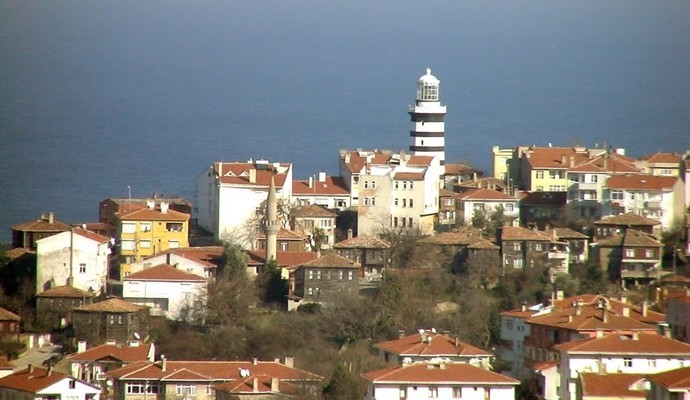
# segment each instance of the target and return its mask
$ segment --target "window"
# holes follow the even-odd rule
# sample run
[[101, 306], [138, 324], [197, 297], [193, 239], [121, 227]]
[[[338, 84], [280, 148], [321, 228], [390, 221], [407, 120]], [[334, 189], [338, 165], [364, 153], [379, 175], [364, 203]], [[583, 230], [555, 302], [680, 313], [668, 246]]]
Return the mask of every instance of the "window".
[[409, 227], [413, 227], [413, 219], [414, 218], [410, 217], [408, 219], [408, 225]]
[[371, 181], [371, 189], [376, 189], [376, 181]]
[[130, 223], [124, 222], [122, 225], [122, 233], [135, 233], [136, 231], [136, 224], [134, 223]]
[[343, 271], [338, 271], [338, 278], [339, 280], [343, 280]]
[[394, 189], [398, 189], [399, 187], [399, 181], [394, 181]]
[[623, 359], [623, 363], [624, 367], [632, 367], [632, 358], [627, 357]]
[[329, 219], [322, 219], [321, 222], [321, 227], [328, 228], [326, 227], [331, 227], [331, 220]]
[[551, 170], [550, 169], [549, 174], [550, 179], [562, 179], [564, 176], [564, 171], [558, 170]]
[[393, 225], [394, 227], [398, 227], [398, 217], [393, 217]]
[[403, 205], [401, 206], [406, 207], [407, 207], [407, 199], [402, 199], [402, 203]]
[[308, 295], [313, 295], [313, 288], [309, 287], [307, 291], [308, 293]]
[[370, 206], [369, 205], [369, 199], [370, 198], [367, 197], [363, 198], [363, 205], [366, 207]]
[[394, 198], [394, 206], [397, 207], [398, 205], [399, 200], [398, 198]]
[[409, 199], [409, 207], [412, 208], [413, 206], [413, 199]]
[[508, 211], [514, 211], [514, 204], [512, 203], [505, 203], [505, 210]]
[[308, 270], [307, 273], [307, 279], [310, 280], [314, 279], [314, 271], [312, 270]]
[[647, 361], [648, 367], [656, 368], [656, 360], [654, 359], [648, 359]]
[[372, 197], [371, 199], [370, 197], [370, 206], [375, 207], [376, 205], [376, 198]]
[[151, 241], [149, 240], [141, 240], [139, 243], [140, 248], [150, 248], [151, 246]]
[[70, 379], [68, 385], [70, 389], [75, 389], [76, 387], [76, 381], [72, 379]]
[[650, 249], [646, 249], [645, 252], [645, 257], [648, 258], [654, 258], [654, 250]]
[[151, 231], [151, 222], [141, 222], [140, 225], [140, 230], [143, 232], [147, 232]]
[[180, 384], [176, 385], [176, 393], [178, 396], [191, 395], [196, 395], [196, 386], [191, 384]]
[[368, 189], [369, 187], [369, 181], [366, 181], [365, 179], [364, 184], [364, 189]]
[[413, 189], [413, 183], [411, 180], [409, 183], [409, 189]]
[[521, 243], [519, 242], [512, 242], [512, 250], [515, 251], [520, 251], [521, 249]]
[[629, 258], [635, 257], [635, 250], [633, 249], [625, 249], [625, 255], [628, 259]]
[[613, 200], [624, 200], [624, 195], [623, 191], [619, 190], [612, 190], [610, 193], [610, 199]]
[[172, 249], [173, 248], [179, 248], [180, 246], [180, 242], [177, 240], [169, 240], [168, 243], [168, 247]]
[[348, 280], [353, 280], [354, 272], [352, 271], [348, 271]]
[[281, 241], [280, 244], [280, 250], [283, 251], [287, 251], [288, 249], [288, 243], [284, 241]]
[[514, 259], [513, 262], [513, 267], [517, 269], [519, 269], [523, 268], [523, 260], [521, 259]]
[[539, 179], [543, 179], [544, 175], [544, 171], [536, 171], [536, 178]]
[[399, 397], [403, 399], [406, 399], [407, 397], [407, 388], [403, 387], [400, 387], [399, 390]]
[[534, 243], [534, 250], [537, 251], [544, 251], [546, 246], [545, 245], [544, 243]]
[[403, 181], [403, 189], [407, 189], [407, 181]]
[[314, 271], [316, 272], [316, 279], [320, 280], [321, 278], [321, 270]]
[[539, 185], [537, 186], [536, 187], [536, 191], [540, 192], [543, 191], [543, 186]]
[[506, 320], [507, 329], [510, 330], [512, 330], [514, 325], [514, 322], [512, 318], [510, 318]]
[[434, 387], [430, 387], [428, 390], [428, 397], [431, 398], [438, 398], [438, 388]]
[[182, 232], [183, 230], [183, 224], [181, 223], [166, 223], [166, 230], [169, 232]]
[[135, 242], [132, 240], [122, 240], [121, 243], [121, 249], [124, 250], [134, 250], [135, 245], [134, 247]]
[[79, 266], [79, 273], [86, 273], [86, 264], [84, 263], [80, 263]]
[[598, 181], [598, 175], [591, 175], [590, 178], [590, 182], [593, 183], [597, 183]]

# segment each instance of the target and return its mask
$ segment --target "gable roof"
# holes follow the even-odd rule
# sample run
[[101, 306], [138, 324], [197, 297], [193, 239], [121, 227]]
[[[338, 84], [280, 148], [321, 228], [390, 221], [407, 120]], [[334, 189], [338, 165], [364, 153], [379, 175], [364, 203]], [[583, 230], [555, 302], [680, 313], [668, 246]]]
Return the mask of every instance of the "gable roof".
[[627, 229], [622, 233], [609, 238], [603, 238], [596, 241], [596, 245], [607, 247], [615, 247], [619, 246], [628, 247], [660, 247], [661, 244], [653, 235], [633, 229]]
[[649, 390], [636, 390], [632, 388], [635, 383], [645, 378], [645, 375], [639, 374], [607, 374], [585, 373], [580, 373], [579, 375], [583, 396], [591, 396], [599, 399], [609, 397], [615, 400], [625, 398], [626, 400], [639, 399], [645, 399]]
[[381, 342], [374, 345], [377, 348], [395, 354], [402, 356], [442, 356], [491, 357], [493, 355], [487, 351], [455, 339], [443, 334], [439, 334], [428, 331], [424, 333], [417, 333], [392, 340]]
[[390, 151], [385, 152], [380, 150], [368, 151], [354, 150], [356, 151], [341, 151], [340, 157], [344, 160], [349, 153], [349, 163], [345, 163], [351, 173], [358, 173], [367, 165], [386, 165], [391, 158], [393, 153]]
[[254, 363], [250, 361], [166, 361], [166, 370], [162, 371], [162, 362], [137, 362], [108, 372], [107, 375], [123, 380], [140, 380], [144, 379], [157, 380], [175, 380], [171, 377], [177, 373], [177, 378], [181, 380], [181, 373], [187, 375], [192, 374], [191, 380], [210, 381], [237, 379], [242, 378], [239, 373], [239, 369], [248, 369], [250, 374], [261, 375], [267, 375], [284, 380], [292, 381], [321, 380], [321, 376], [305, 371], [290, 367], [275, 361], [258, 361]]
[[623, 214], [603, 217], [603, 218], [599, 220], [594, 222], [595, 225], [605, 225], [628, 226], [652, 226], [659, 225], [660, 222], [643, 216], [632, 213], [625, 213]]
[[[318, 258], [317, 253], [310, 251], [279, 251], [276, 252], [276, 261], [279, 266], [288, 268], [292, 267], [296, 267], [310, 261], [312, 261]], [[266, 250], [253, 250], [246, 253], [249, 255], [248, 265], [264, 265], [266, 262], [265, 256]]]
[[649, 163], [659, 163], [672, 164], [676, 167], [682, 161], [682, 157], [680, 154], [673, 152], [674, 153], [662, 152], [659, 152], [641, 157], [641, 159], [646, 161]]
[[668, 389], [686, 390], [690, 389], [690, 367], [686, 367], [646, 376], [649, 380], [658, 384]]
[[91, 393], [97, 393], [101, 390], [85, 382], [73, 378], [69, 376], [55, 371], [51, 369], [46, 369], [33, 366], [17, 371], [10, 375], [0, 378], [0, 387], [12, 389], [19, 391], [31, 393], [35, 393], [65, 379], [74, 380], [95, 390]]
[[515, 226], [502, 226], [500, 237], [502, 241], [514, 241], [518, 240], [537, 241], [546, 241], [550, 242], [554, 239], [545, 233], [541, 231], [534, 229], [529, 229], [521, 227]]
[[153, 346], [153, 344], [141, 344], [137, 346], [105, 344], [91, 348], [80, 353], [75, 353], [67, 356], [67, 359], [71, 361], [96, 361], [108, 358], [112, 358], [124, 362], [146, 361]]
[[293, 180], [292, 192], [294, 196], [349, 196], [350, 193], [342, 177], [327, 176], [324, 182], [316, 179], [312, 180], [312, 187], [309, 187], [309, 180]]
[[519, 382], [516, 380], [508, 377], [485, 369], [473, 366], [467, 363], [447, 363], [443, 364], [423, 363], [415, 363], [413, 364], [377, 370], [364, 373], [363, 377], [372, 382], [377, 383], [403, 383], [446, 384], [450, 383], [459, 384], [472, 384], [503, 385], [516, 386]]
[[[300, 232], [284, 228], [280, 228], [277, 232], [277, 240], [299, 241], [303, 241], [307, 239], [307, 235], [303, 234]], [[259, 232], [256, 237], [257, 239], [264, 240], [267, 238], [265, 232]]]
[[481, 230], [470, 227], [462, 227], [465, 229], [457, 229], [446, 232], [442, 232], [425, 238], [418, 241], [422, 243], [440, 245], [453, 245], [466, 246], [479, 241], [482, 240], [482, 235]]
[[557, 227], [559, 228], [554, 228], [549, 231], [545, 232], [545, 233], [553, 235], [555, 239], [589, 239], [589, 236], [566, 227]]
[[360, 267], [350, 260], [335, 253], [331, 252], [324, 255], [312, 261], [309, 261], [301, 265], [307, 267], [318, 267], [349, 268], [354, 268], [356, 269]]
[[54, 298], [77, 298], [94, 297], [96, 294], [93, 292], [84, 290], [67, 285], [57, 286], [46, 290], [38, 294], [37, 293], [37, 297]]
[[43, 217], [36, 220], [26, 222], [17, 224], [11, 227], [11, 229], [16, 231], [35, 232], [61, 232], [70, 230], [71, 226], [67, 224], [54, 219], [52, 223], [50, 222], [48, 217]]
[[21, 317], [18, 315], [9, 311], [9, 310], [0, 307], [0, 321], [20, 321]]
[[296, 394], [298, 391], [298, 387], [288, 382], [278, 380], [275, 392], [272, 387], [272, 377], [268, 375], [252, 375], [245, 378], [227, 382], [214, 386], [215, 391], [233, 394], [260, 394], [264, 393], [285, 394]]
[[485, 250], [498, 250], [501, 248], [487, 239], [481, 239], [472, 243], [467, 246], [468, 249]]
[[610, 310], [620, 315], [624, 315], [624, 309], [627, 308], [627, 312], [630, 317], [646, 324], [657, 324], [665, 322], [665, 314], [647, 309], [643, 313], [642, 306], [629, 304], [621, 300], [598, 294], [583, 294], [566, 298], [562, 300], [553, 300], [552, 305], [560, 309], [573, 309], [578, 302], [584, 304], [596, 306], [603, 300], [607, 302]]
[[604, 153], [589, 159], [582, 159], [580, 163], [570, 168], [567, 172], [592, 173], [605, 174], [628, 173], [639, 173], [640, 169], [635, 164], [634, 159], [614, 153]]
[[[212, 167], [215, 175], [220, 183], [225, 185], [256, 186], [268, 188], [273, 177], [277, 190], [284, 187], [286, 183], [288, 173], [292, 168], [292, 164], [288, 163], [264, 163], [257, 161], [249, 162], [215, 162]], [[250, 175], [255, 174], [253, 183], [250, 180]]]
[[297, 218], [334, 218], [338, 215], [324, 207], [314, 204], [309, 204], [311, 205], [303, 206], [298, 208], [293, 211], [292, 215]]
[[333, 247], [337, 249], [340, 248], [354, 248], [377, 249], [388, 249], [391, 247], [390, 243], [384, 240], [372, 236], [361, 235], [335, 243]]
[[531, 147], [522, 155], [533, 168], [550, 168], [563, 169], [569, 167], [569, 157], [575, 155], [575, 149], [571, 147]]
[[122, 280], [127, 281], [137, 281], [141, 280], [146, 281], [175, 281], [188, 282], [192, 281], [197, 282], [204, 282], [207, 280], [200, 276], [180, 270], [169, 264], [161, 264], [156, 266], [138, 271], [127, 276]]
[[517, 202], [516, 198], [505, 193], [496, 190], [488, 189], [476, 189], [474, 190], [469, 190], [461, 194], [460, 199], [463, 200], [483, 200], [506, 201], [513, 201]]
[[119, 219], [125, 221], [186, 221], [190, 219], [190, 215], [185, 213], [169, 209], [164, 213], [157, 209], [143, 208], [118, 216]]
[[670, 190], [679, 178], [672, 176], [646, 175], [638, 174], [633, 175], [615, 175], [608, 178], [605, 185], [607, 188], [614, 189], [634, 190], [655, 191]]
[[126, 313], [136, 312], [150, 308], [148, 307], [139, 305], [117, 298], [111, 298], [104, 301], [83, 306], [74, 309], [75, 311], [90, 312]]
[[586, 339], [582, 340], [562, 343], [555, 346], [553, 349], [562, 350], [570, 354], [589, 354], [594, 353], [636, 355], [683, 355], [690, 359], [690, 344], [653, 333], [627, 334], [611, 333], [602, 337]]
[[[575, 307], [561, 310], [553, 310], [552, 312], [538, 315], [529, 318], [525, 321], [530, 324], [561, 328], [581, 332], [601, 330], [604, 331], [640, 331], [655, 332], [656, 328], [650, 325], [629, 317], [618, 314], [611, 310], [603, 310], [596, 305], [588, 304], [583, 304], [580, 307], [579, 315]], [[607, 315], [604, 320], [604, 313]]]

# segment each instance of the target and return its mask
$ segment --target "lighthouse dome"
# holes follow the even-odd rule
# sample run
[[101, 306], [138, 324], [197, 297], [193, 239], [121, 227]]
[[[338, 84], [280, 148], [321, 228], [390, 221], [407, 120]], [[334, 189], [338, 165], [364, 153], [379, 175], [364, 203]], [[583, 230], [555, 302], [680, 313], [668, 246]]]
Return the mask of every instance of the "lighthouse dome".
[[439, 101], [439, 85], [440, 81], [433, 75], [431, 73], [431, 69], [427, 67], [426, 74], [420, 77], [418, 81], [417, 97], [416, 100], [419, 101], [430, 101], [435, 102]]

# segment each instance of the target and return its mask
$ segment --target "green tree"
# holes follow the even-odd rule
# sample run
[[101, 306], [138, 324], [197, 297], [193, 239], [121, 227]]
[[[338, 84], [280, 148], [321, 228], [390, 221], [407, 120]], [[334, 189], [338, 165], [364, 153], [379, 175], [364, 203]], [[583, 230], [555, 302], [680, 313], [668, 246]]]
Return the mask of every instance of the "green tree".
[[286, 296], [288, 293], [288, 282], [283, 278], [281, 269], [276, 260], [271, 259], [265, 266], [263, 271], [256, 280], [258, 293], [264, 303], [282, 306], [286, 306]]
[[336, 367], [328, 384], [324, 388], [323, 392], [325, 400], [348, 400], [360, 398], [363, 391], [363, 386], [354, 374], [344, 365], [341, 364]]
[[224, 249], [221, 258], [223, 267], [220, 272], [220, 278], [228, 279], [232, 279], [240, 277], [247, 277], [247, 267], [248, 257], [239, 244], [232, 242], [224, 242], [223, 245]]

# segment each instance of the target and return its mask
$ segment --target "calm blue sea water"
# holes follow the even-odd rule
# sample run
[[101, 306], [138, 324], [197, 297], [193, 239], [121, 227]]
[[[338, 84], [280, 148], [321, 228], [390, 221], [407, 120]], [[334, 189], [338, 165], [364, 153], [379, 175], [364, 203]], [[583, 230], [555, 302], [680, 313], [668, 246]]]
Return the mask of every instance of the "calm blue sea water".
[[416, 80], [429, 65], [441, 80], [441, 96], [447, 107], [447, 160], [464, 160], [488, 171], [491, 145], [605, 143], [626, 148], [632, 156], [658, 150], [682, 150], [690, 147], [690, 0], [646, 0], [376, 1], [323, 2], [319, 1], [123, 1], [101, 2], [78, 0], [55, 2], [1, 0], [0, 9], [0, 241], [9, 239], [9, 225], [38, 217], [41, 211], [55, 211], [58, 219], [71, 223], [97, 219], [97, 201], [109, 196], [126, 196], [128, 184], [136, 197], [153, 192], [193, 196], [193, 178], [212, 161], [257, 158], [293, 162], [298, 178], [324, 170], [336, 173], [338, 148], [401, 148], [409, 146], [407, 107], [414, 100]]

